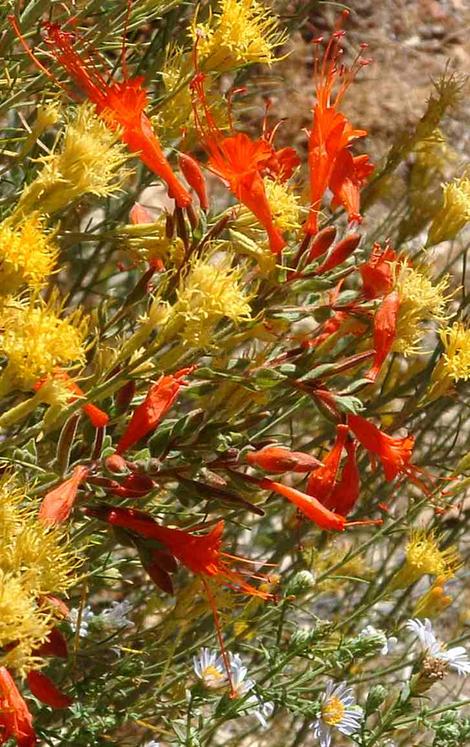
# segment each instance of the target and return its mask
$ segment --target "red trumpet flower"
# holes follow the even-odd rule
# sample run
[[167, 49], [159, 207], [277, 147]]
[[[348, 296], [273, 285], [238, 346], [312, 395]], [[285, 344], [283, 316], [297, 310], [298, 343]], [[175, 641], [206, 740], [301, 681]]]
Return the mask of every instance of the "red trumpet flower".
[[339, 469], [342, 454], [348, 435], [348, 426], [340, 423], [337, 427], [337, 433], [335, 443], [333, 447], [323, 461], [323, 465], [311, 473], [308, 478], [306, 491], [309, 496], [313, 496], [323, 504], [327, 506], [326, 502], [334, 487]]
[[[246, 581], [240, 571], [231, 568], [233, 562], [252, 562], [243, 558], [231, 555], [222, 551], [222, 538], [225, 522], [221, 520], [206, 534], [196, 534], [183, 530], [159, 526], [147, 513], [133, 509], [102, 507], [97, 509], [85, 509], [88, 515], [95, 516], [111, 524], [131, 531], [149, 540], [158, 540], [183, 565], [201, 578], [212, 610], [218, 638], [228, 678], [231, 684], [232, 697], [236, 694], [232, 681], [230, 663], [224, 645], [216, 602], [209, 583], [210, 579], [250, 595], [266, 600], [273, 600], [273, 595], [252, 585]], [[144, 564], [151, 577], [157, 584], [170, 591], [172, 587], [168, 572], [172, 570], [172, 563], [160, 553], [153, 552], [152, 559]], [[266, 579], [257, 573], [256, 578]]]
[[28, 707], [9, 672], [5, 667], [0, 667], [0, 743], [3, 744], [11, 738], [15, 739], [18, 747], [33, 747], [37, 744], [37, 740], [35, 732], [33, 728], [32, 716]]
[[265, 599], [271, 599], [272, 595], [253, 586], [245, 581], [240, 572], [233, 570], [230, 566], [232, 561], [238, 561], [242, 562], [246, 559], [236, 557], [223, 552], [221, 548], [224, 525], [224, 521], [220, 520], [210, 531], [204, 534], [194, 534], [185, 530], [160, 526], [149, 515], [144, 512], [126, 508], [106, 508], [86, 509], [87, 515], [96, 516], [112, 525], [127, 529], [147, 539], [156, 540], [162, 543], [179, 562], [194, 573], [203, 577], [217, 579], [221, 582], [237, 588], [245, 593]]
[[[347, 209], [350, 220], [360, 221], [359, 206], [359, 193], [363, 182], [374, 168], [366, 156], [353, 157], [348, 148], [353, 141], [368, 134], [366, 130], [354, 129], [348, 120], [338, 109], [344, 95], [359, 69], [370, 62], [358, 56], [350, 68], [337, 63], [342, 52], [339, 45], [340, 40], [344, 33], [339, 28], [340, 22], [328, 43], [321, 62], [317, 54], [314, 61], [314, 75], [316, 94], [316, 103], [313, 109], [313, 122], [308, 145], [308, 159], [310, 179], [310, 212], [305, 228], [307, 234], [315, 234], [318, 229], [318, 218], [323, 197], [328, 186], [334, 194], [333, 206], [342, 205]], [[348, 12], [344, 11], [342, 18], [347, 18]], [[319, 45], [323, 38], [314, 40]], [[337, 85], [336, 95], [332, 94]]]
[[393, 286], [393, 276], [391, 263], [396, 261], [397, 257], [396, 253], [391, 247], [387, 246], [383, 250], [380, 244], [374, 243], [369, 260], [358, 267], [362, 280], [362, 294], [367, 299], [373, 299], [384, 295], [390, 292]]
[[[117, 131], [122, 142], [126, 144], [131, 152], [137, 154], [144, 164], [167, 184], [170, 197], [174, 198], [179, 207], [187, 207], [191, 202], [191, 196], [174, 174], [164, 154], [157, 136], [145, 111], [147, 104], [147, 93], [143, 87], [143, 77], [130, 78], [124, 77], [123, 82], [110, 82], [100, 70], [99, 54], [86, 47], [81, 53], [77, 49], [79, 39], [75, 33], [64, 30], [59, 24], [46, 22], [44, 26], [46, 43], [51, 53], [57, 61], [69, 74], [80, 91], [94, 104], [97, 113], [113, 131]], [[38, 59], [28, 46], [14, 17], [9, 16], [10, 22], [27, 53], [35, 63], [47, 76], [55, 81], [55, 77]], [[76, 96], [66, 89], [73, 98]]]
[[160, 421], [172, 406], [178, 395], [180, 388], [185, 385], [183, 377], [190, 374], [195, 369], [195, 365], [182, 369], [171, 375], [162, 376], [156, 383], [151, 386], [145, 399], [135, 410], [132, 417], [118, 443], [116, 451], [120, 456], [133, 445], [146, 435], [155, 429]]
[[301, 473], [310, 471], [321, 465], [320, 461], [311, 455], [296, 451], [292, 451], [284, 447], [274, 446], [267, 446], [258, 451], [250, 452], [246, 454], [245, 459], [250, 465], [258, 467], [268, 472], [276, 473], [293, 472], [297, 472]]
[[[281, 252], [286, 243], [273, 221], [272, 211], [267, 198], [263, 178], [265, 174], [285, 179], [292, 169], [293, 157], [284, 149], [276, 153], [268, 139], [253, 140], [247, 134], [240, 132], [225, 137], [217, 125], [207, 103], [204, 87], [204, 75], [198, 71], [191, 84], [193, 94], [193, 107], [196, 124], [203, 145], [209, 156], [208, 166], [210, 170], [224, 181], [232, 192], [256, 217], [266, 231], [272, 252], [276, 254]], [[201, 117], [199, 106], [202, 110]]]
[[323, 530], [343, 531], [347, 525], [344, 517], [329, 510], [315, 497], [306, 494], [292, 487], [264, 478], [257, 483], [262, 487], [277, 493], [281, 495], [295, 505], [298, 510]]
[[356, 460], [356, 454], [357, 446], [355, 441], [347, 440], [345, 446], [347, 453], [347, 458], [343, 468], [341, 477], [335, 484], [331, 492], [324, 502], [324, 505], [328, 508], [343, 516], [347, 516], [354, 507], [359, 497], [360, 491], [360, 476]]
[[391, 481], [401, 473], [412, 477], [419, 469], [410, 463], [415, 440], [413, 436], [407, 436], [402, 438], [390, 436], [384, 433], [376, 426], [361, 416], [351, 415], [348, 418], [348, 425], [361, 444], [373, 455], [379, 458], [384, 470], [386, 480]]
[[400, 302], [400, 297], [398, 291], [393, 291], [385, 297], [375, 314], [374, 319], [374, 342], [375, 354], [372, 366], [365, 376], [372, 381], [375, 381], [385, 360], [391, 351], [394, 342], [396, 337], [398, 317]]
[[74, 505], [80, 484], [87, 476], [89, 472], [88, 468], [82, 465], [78, 465], [74, 469], [70, 478], [48, 492], [44, 498], [39, 511], [39, 520], [46, 524], [53, 524], [65, 522], [70, 514]]

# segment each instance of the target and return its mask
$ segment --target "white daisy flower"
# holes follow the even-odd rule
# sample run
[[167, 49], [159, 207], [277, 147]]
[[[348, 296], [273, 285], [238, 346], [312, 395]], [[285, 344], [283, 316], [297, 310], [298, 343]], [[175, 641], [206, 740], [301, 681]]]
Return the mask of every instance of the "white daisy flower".
[[112, 602], [111, 607], [104, 610], [99, 614], [100, 621], [105, 627], [118, 629], [119, 628], [132, 627], [134, 623], [125, 617], [133, 607], [128, 600], [124, 600], [121, 602]]
[[[229, 653], [229, 662], [231, 673], [232, 683], [236, 696], [241, 697], [245, 696], [254, 688], [255, 684], [254, 680], [247, 678], [248, 671], [239, 654], [235, 654]], [[247, 712], [251, 715], [255, 716], [262, 727], [267, 728], [268, 724], [267, 719], [272, 715], [274, 708], [274, 704], [270, 702], [266, 702], [253, 692], [245, 701], [244, 705]]]
[[423, 653], [427, 656], [444, 662], [462, 676], [470, 675], [470, 661], [465, 647], [459, 646], [447, 649], [444, 644], [436, 637], [430, 619], [426, 618], [424, 620], [416, 619], [409, 619], [406, 624], [405, 627], [417, 636]]
[[243, 696], [254, 687], [255, 683], [252, 679], [246, 679], [248, 671], [246, 666], [243, 663], [239, 654], [235, 654], [229, 653], [229, 661], [231, 672], [232, 682], [233, 688], [238, 696]]
[[381, 644], [380, 654], [384, 656], [389, 654], [395, 649], [397, 642], [397, 638], [394, 636], [387, 637], [383, 630], [377, 629], [371, 625], [367, 625], [359, 634], [359, 636], [367, 638], [376, 638], [380, 646]]
[[331, 681], [327, 684], [325, 691], [321, 697], [321, 712], [318, 718], [312, 725], [314, 735], [319, 741], [321, 747], [331, 747], [332, 730], [336, 729], [343, 734], [348, 736], [358, 731], [363, 715], [363, 709], [355, 703], [351, 688], [344, 683], [337, 684]]
[[77, 631], [78, 620], [80, 616], [79, 637], [86, 637], [89, 633], [89, 625], [97, 617], [93, 612], [90, 606], [85, 606], [81, 611], [81, 615], [79, 615], [79, 608], [74, 608], [70, 609], [68, 619], [73, 632]]
[[222, 657], [215, 652], [203, 647], [199, 654], [193, 657], [193, 668], [196, 675], [203, 683], [207, 688], [218, 688], [227, 684], [227, 677]]

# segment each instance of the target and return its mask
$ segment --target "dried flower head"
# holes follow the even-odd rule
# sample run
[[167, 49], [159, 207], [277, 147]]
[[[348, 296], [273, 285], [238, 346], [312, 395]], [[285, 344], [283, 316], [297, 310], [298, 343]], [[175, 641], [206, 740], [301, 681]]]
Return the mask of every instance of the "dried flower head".
[[0, 351], [9, 359], [0, 379], [0, 388], [4, 393], [15, 387], [22, 390], [32, 390], [38, 379], [49, 376], [58, 367], [66, 367], [83, 364], [85, 360], [85, 339], [88, 327], [88, 321], [81, 309], [76, 309], [64, 319], [63, 310], [64, 303], [57, 293], [53, 293], [47, 303], [40, 298], [34, 298], [26, 305], [19, 303], [4, 307], [1, 314], [2, 332], [0, 336]]
[[220, 0], [219, 11], [211, 15], [207, 23], [201, 24], [195, 19], [191, 29], [204, 69], [222, 72], [248, 64], [259, 63], [271, 64], [275, 60], [273, 50], [286, 40], [285, 33], [279, 30], [277, 19], [258, 0]]
[[171, 313], [181, 330], [181, 337], [188, 346], [205, 348], [212, 344], [212, 334], [216, 326], [225, 317], [237, 324], [251, 319], [249, 301], [242, 284], [242, 269], [231, 267], [230, 258], [226, 257], [221, 260], [206, 258], [199, 258], [192, 263], [188, 275], [181, 281], [176, 302]]
[[446, 304], [452, 295], [445, 293], [449, 281], [448, 276], [443, 277], [440, 281], [434, 284], [422, 268], [413, 267], [405, 263], [399, 262], [393, 264], [394, 280], [394, 288], [398, 292], [400, 300], [396, 337], [393, 347], [394, 350], [408, 356], [422, 351], [422, 339], [426, 323], [433, 322], [440, 324], [444, 323], [448, 317], [446, 310]]
[[454, 239], [457, 234], [470, 220], [470, 178], [465, 177], [454, 180], [443, 185], [443, 203], [441, 208], [435, 215], [429, 231], [427, 244], [431, 246], [446, 240]]
[[405, 562], [403, 566], [391, 582], [391, 589], [406, 588], [417, 581], [426, 574], [446, 578], [452, 577], [461, 564], [459, 553], [455, 546], [448, 547], [441, 549], [434, 533], [421, 529], [411, 531], [408, 543], [405, 552]]
[[7, 219], [0, 224], [0, 297], [15, 294], [25, 286], [37, 289], [41, 287], [53, 270], [56, 262], [58, 250], [51, 239], [51, 235], [45, 232], [43, 221], [36, 212], [25, 217], [18, 225]]
[[43, 165], [38, 175], [23, 192], [17, 206], [17, 213], [27, 213], [37, 210], [47, 214], [51, 214], [63, 209], [70, 203], [88, 194], [104, 197], [120, 189], [129, 172], [121, 168], [127, 157], [125, 150], [118, 142], [118, 135], [110, 130], [105, 123], [93, 113], [93, 108], [87, 103], [77, 108], [74, 118], [69, 121], [60, 145], [53, 154], [40, 159]]

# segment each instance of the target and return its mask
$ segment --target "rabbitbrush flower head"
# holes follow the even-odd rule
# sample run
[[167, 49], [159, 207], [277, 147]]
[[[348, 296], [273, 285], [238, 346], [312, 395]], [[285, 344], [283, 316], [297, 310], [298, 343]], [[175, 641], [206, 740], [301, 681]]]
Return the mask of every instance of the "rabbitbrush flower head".
[[56, 291], [46, 304], [40, 297], [33, 298], [28, 302], [9, 303], [0, 310], [0, 317], [2, 328], [0, 335], [0, 351], [7, 357], [8, 363], [1, 376], [0, 385], [3, 392], [7, 392], [13, 388], [24, 390], [32, 390], [38, 380], [51, 374], [58, 366], [65, 367], [84, 365], [85, 357], [85, 340], [88, 329], [88, 319], [79, 308], [65, 317], [63, 311], [64, 304]]

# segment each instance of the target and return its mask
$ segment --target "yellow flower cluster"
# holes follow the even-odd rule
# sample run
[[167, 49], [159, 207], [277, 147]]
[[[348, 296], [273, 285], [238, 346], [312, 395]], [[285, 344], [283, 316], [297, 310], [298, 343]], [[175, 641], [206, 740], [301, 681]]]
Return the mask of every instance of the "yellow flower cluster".
[[286, 35], [278, 29], [277, 19], [257, 0], [221, 0], [219, 11], [210, 17], [206, 24], [198, 24], [196, 18], [192, 26], [192, 35], [197, 47], [204, 69], [213, 70], [220, 72], [236, 68], [246, 64], [259, 63], [271, 64], [274, 59], [273, 50], [285, 41]]
[[421, 529], [411, 531], [408, 543], [405, 552], [405, 563], [390, 584], [390, 590], [406, 588], [427, 574], [448, 579], [454, 575], [456, 570], [462, 565], [457, 548], [453, 546], [441, 549], [434, 533]]
[[421, 404], [426, 404], [452, 391], [454, 384], [461, 380], [466, 381], [470, 378], [470, 329], [466, 328], [461, 322], [457, 322], [450, 326], [443, 328], [440, 332], [440, 336], [444, 350], [438, 362], [433, 371], [429, 388]]
[[24, 189], [17, 206], [16, 213], [21, 215], [37, 211], [47, 214], [52, 214], [63, 209], [72, 202], [88, 194], [93, 194], [101, 197], [109, 195], [120, 189], [130, 171], [121, 168], [128, 156], [123, 146], [118, 143], [118, 135], [110, 130], [105, 123], [94, 114], [93, 109], [88, 103], [77, 108], [75, 118], [69, 122], [59, 148], [51, 155], [40, 159], [43, 167], [36, 178]]
[[232, 268], [228, 258], [221, 259], [216, 257], [196, 259], [192, 264], [188, 274], [181, 282], [177, 294], [177, 300], [171, 312], [174, 322], [181, 329], [180, 334], [185, 344], [202, 348], [210, 347], [212, 343], [212, 334], [218, 322], [225, 317], [236, 323], [251, 320], [251, 309], [242, 285], [242, 271], [238, 268]]
[[76, 582], [77, 559], [67, 545], [62, 530], [45, 528], [38, 520], [35, 512], [27, 505], [24, 491], [16, 486], [10, 474], [0, 481], [0, 650], [0, 665], [16, 670], [21, 676], [29, 670], [42, 665], [41, 658], [34, 654], [36, 648], [45, 641], [50, 630], [57, 622], [57, 607], [47, 600], [47, 595], [63, 593]]
[[452, 326], [441, 330], [440, 335], [442, 343], [444, 347], [444, 368], [446, 375], [450, 377], [454, 382], [461, 380], [468, 380], [470, 377], [470, 329], [465, 327], [462, 323], [456, 322]]
[[406, 356], [422, 352], [422, 340], [426, 322], [435, 322], [442, 325], [448, 317], [445, 305], [451, 296], [444, 294], [449, 284], [447, 275], [436, 284], [433, 283], [425, 272], [423, 268], [413, 267], [405, 263], [395, 263], [393, 268], [395, 277], [395, 288], [398, 292], [400, 297], [400, 305], [396, 339], [393, 350]]
[[4, 395], [13, 388], [27, 391], [32, 389], [38, 380], [52, 373], [56, 367], [67, 367], [75, 365], [83, 365], [85, 361], [85, 339], [88, 329], [88, 320], [79, 308], [63, 319], [63, 304], [57, 293], [53, 293], [48, 303], [39, 298], [33, 298], [26, 304], [19, 302], [4, 306], [1, 316], [0, 352], [9, 360], [0, 378], [0, 393]]
[[12, 221], [7, 219], [0, 224], [0, 298], [15, 294], [26, 286], [38, 290], [44, 283], [53, 270], [56, 262], [58, 251], [50, 236], [44, 229], [44, 222], [37, 213], [32, 213], [24, 218], [19, 224], [15, 225]]
[[445, 240], [452, 240], [457, 234], [470, 220], [470, 178], [464, 177], [447, 183], [443, 187], [443, 203], [441, 208], [435, 215], [429, 231], [427, 244], [431, 246], [439, 243]]

